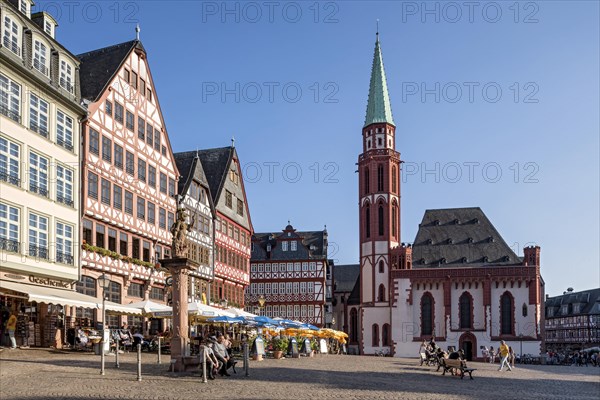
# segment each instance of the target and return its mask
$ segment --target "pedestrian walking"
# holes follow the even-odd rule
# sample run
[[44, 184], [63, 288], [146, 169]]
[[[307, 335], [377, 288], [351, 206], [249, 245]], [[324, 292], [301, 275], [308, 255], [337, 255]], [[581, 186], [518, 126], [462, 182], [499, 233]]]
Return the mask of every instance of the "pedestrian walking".
[[509, 347], [509, 366], [510, 364], [511, 368], [515, 368], [515, 366], [514, 365], [516, 356], [512, 347], [510, 345]]
[[512, 369], [508, 361], [509, 353], [509, 348], [504, 341], [501, 341], [501, 344], [499, 350], [499, 354], [501, 358], [501, 363], [500, 367], [497, 371], [502, 371], [504, 367], [505, 363], [509, 371], [513, 370]]
[[16, 343], [15, 334], [17, 322], [17, 318], [15, 314], [11, 314], [7, 322], [6, 327], [10, 339], [11, 345], [11, 349], [16, 349], [17, 347]]

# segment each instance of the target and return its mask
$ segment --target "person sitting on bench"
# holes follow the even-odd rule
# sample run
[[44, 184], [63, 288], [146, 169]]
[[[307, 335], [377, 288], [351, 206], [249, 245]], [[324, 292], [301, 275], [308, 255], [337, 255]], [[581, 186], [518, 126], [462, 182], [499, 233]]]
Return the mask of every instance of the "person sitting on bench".
[[205, 359], [206, 365], [207, 379], [215, 380], [214, 371], [218, 369], [220, 365], [217, 359], [213, 350], [209, 345], [209, 341], [205, 339], [200, 338], [199, 356], [200, 362], [200, 368], [201, 374], [203, 370], [202, 365]]
[[224, 337], [221, 333], [218, 337], [216, 341], [213, 335], [211, 339], [213, 343], [213, 350], [217, 359], [222, 363], [221, 367], [219, 370], [219, 374], [222, 376], [231, 376], [227, 371], [233, 364], [232, 360], [228, 354], [226, 348], [224, 344]]

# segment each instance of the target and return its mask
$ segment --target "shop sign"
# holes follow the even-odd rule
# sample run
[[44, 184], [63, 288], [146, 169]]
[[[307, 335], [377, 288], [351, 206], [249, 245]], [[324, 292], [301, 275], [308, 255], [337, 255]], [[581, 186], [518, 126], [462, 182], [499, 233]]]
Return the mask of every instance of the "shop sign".
[[47, 286], [67, 289], [71, 289], [75, 282], [72, 283], [67, 281], [59, 280], [55, 279], [38, 277], [33, 275], [29, 275], [29, 281], [35, 284]]
[[4, 274], [5, 277], [11, 279], [20, 280], [22, 280], [27, 279], [24, 276], [11, 274]]

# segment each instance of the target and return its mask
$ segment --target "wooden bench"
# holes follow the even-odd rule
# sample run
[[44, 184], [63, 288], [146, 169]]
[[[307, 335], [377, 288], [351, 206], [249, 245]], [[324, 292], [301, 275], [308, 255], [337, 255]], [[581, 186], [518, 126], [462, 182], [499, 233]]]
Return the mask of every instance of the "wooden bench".
[[460, 372], [461, 379], [463, 379], [466, 373], [468, 373], [471, 380], [473, 380], [472, 374], [476, 369], [472, 368], [468, 368], [465, 360], [453, 359], [442, 359], [443, 374], [441, 375], [445, 375], [447, 371], [454, 369]]

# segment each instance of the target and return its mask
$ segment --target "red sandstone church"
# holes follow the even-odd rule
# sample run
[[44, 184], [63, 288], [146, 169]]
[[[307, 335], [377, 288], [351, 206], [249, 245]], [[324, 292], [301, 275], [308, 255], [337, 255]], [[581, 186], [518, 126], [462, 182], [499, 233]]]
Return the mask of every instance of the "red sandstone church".
[[523, 353], [539, 354], [543, 336], [543, 314], [544, 282], [540, 274], [540, 247], [525, 247], [523, 257], [516, 256], [479, 207], [432, 210], [426, 211], [413, 244], [408, 246], [400, 241], [400, 153], [396, 151], [396, 127], [393, 120], [380, 44], [377, 36], [371, 76], [366, 118], [362, 131], [363, 151], [358, 160], [360, 231], [360, 275], [347, 301], [344, 322], [349, 334], [349, 349], [350, 353], [371, 354], [382, 351], [399, 357], [416, 356], [421, 342], [433, 338], [441, 347], [453, 346], [464, 350], [468, 359], [482, 358], [482, 346], [498, 346], [501, 339], [518, 351], [522, 347]]

